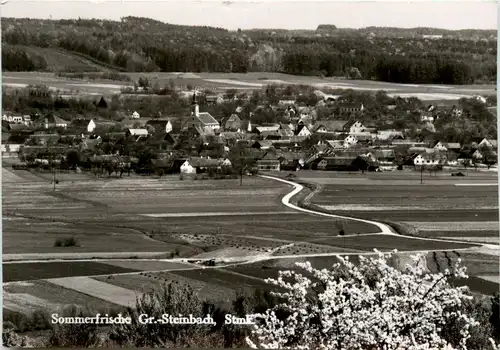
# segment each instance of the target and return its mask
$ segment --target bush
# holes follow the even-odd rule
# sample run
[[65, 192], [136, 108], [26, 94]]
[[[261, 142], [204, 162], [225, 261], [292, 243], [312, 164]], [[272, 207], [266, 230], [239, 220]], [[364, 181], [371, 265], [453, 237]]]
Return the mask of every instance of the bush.
[[[66, 323], [64, 324], [56, 324], [52, 325], [50, 340], [49, 341], [52, 346], [57, 347], [95, 347], [100, 345], [100, 342], [98, 325], [85, 323], [73, 324]], [[60, 315], [62, 317], [91, 317], [96, 315], [86, 310], [83, 310], [75, 306], [70, 306], [64, 310]]]
[[78, 241], [73, 237], [69, 237], [71, 238], [60, 239], [56, 239], [55, 243], [54, 244], [55, 247], [77, 247], [79, 246]]
[[113, 325], [109, 337], [121, 346], [146, 347], [177, 347], [193, 345], [205, 347], [219, 347], [222, 341], [220, 336], [213, 334], [212, 325], [167, 324], [149, 324], [145, 325], [138, 322], [140, 314], [146, 314], [159, 320], [164, 314], [173, 315], [192, 315], [196, 317], [206, 317], [209, 305], [201, 301], [194, 290], [190, 287], [176, 283], [169, 283], [156, 290], [150, 291], [137, 298], [135, 309], [129, 309], [126, 314], [132, 318], [132, 323]]

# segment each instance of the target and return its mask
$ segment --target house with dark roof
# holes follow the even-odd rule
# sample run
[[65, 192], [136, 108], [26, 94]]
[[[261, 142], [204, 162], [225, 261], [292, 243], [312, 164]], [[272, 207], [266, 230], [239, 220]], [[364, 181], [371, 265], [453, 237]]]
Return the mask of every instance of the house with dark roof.
[[36, 128], [37, 127], [46, 129], [55, 128], [67, 128], [68, 126], [68, 122], [57, 116], [51, 113], [40, 119], [35, 123]]
[[357, 156], [347, 155], [337, 155], [335, 156], [330, 156], [320, 157], [314, 161], [312, 165], [312, 169], [323, 170], [351, 171], [357, 171], [358, 169], [353, 163]]
[[255, 163], [257, 163], [257, 167], [259, 171], [280, 171], [281, 162], [275, 152], [266, 152], [266, 154]]
[[277, 152], [277, 156], [280, 163], [280, 170], [292, 170], [294, 171], [302, 169], [304, 166], [306, 158], [306, 154], [299, 152], [295, 152], [287, 151], [285, 152]]
[[339, 111], [345, 113], [355, 113], [364, 111], [364, 105], [362, 104], [353, 104], [343, 103], [338, 106]]
[[322, 121], [317, 121], [313, 127], [313, 131], [317, 133], [342, 132], [346, 131], [345, 127], [348, 123], [348, 121], [346, 120], [320, 120]]
[[243, 124], [242, 120], [240, 118], [237, 114], [232, 114], [231, 116], [222, 120], [222, 123], [224, 131], [238, 131], [242, 130]]
[[295, 131], [295, 135], [298, 136], [307, 137], [311, 135], [312, 134], [308, 127], [307, 126], [303, 124], [299, 124], [297, 127], [297, 129]]
[[212, 170], [214, 171], [218, 171], [225, 167], [231, 167], [232, 165], [229, 159], [225, 158], [216, 158], [194, 157], [190, 157], [181, 165], [180, 169], [181, 173], [188, 174], [198, 174], [208, 172]]
[[205, 102], [208, 104], [220, 104], [224, 102], [224, 98], [222, 94], [216, 94], [214, 95], [206, 95], [205, 98]]
[[151, 119], [146, 122], [146, 125], [148, 125], [152, 126], [155, 130], [155, 132], [165, 132], [169, 133], [174, 131], [173, 129], [173, 125], [170, 120], [171, 119], [163, 118], [159, 118], [155, 119]]
[[442, 142], [440, 141], [435, 144], [433, 148], [437, 150], [459, 152], [462, 147], [461, 147], [460, 143]]

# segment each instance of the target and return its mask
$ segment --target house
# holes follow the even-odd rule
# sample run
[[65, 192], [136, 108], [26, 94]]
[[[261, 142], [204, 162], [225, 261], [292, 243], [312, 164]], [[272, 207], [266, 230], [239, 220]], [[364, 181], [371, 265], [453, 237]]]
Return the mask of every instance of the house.
[[271, 148], [272, 146], [273, 148], [273, 143], [270, 141], [266, 140], [262, 140], [260, 141], [256, 141], [252, 144], [251, 148], [266, 150]]
[[145, 137], [143, 136], [148, 136], [149, 134], [147, 129], [135, 129], [129, 128], [131, 129], [127, 129], [126, 134], [132, 136], [139, 136]]
[[314, 132], [318, 133], [337, 132], [342, 132], [346, 131], [344, 127], [348, 124], [348, 121], [344, 120], [323, 120], [321, 121], [317, 121], [314, 126], [313, 128]]
[[259, 126], [255, 127], [256, 132], [257, 134], [261, 134], [264, 132], [276, 132], [280, 129], [280, 125], [278, 124], [279, 125], [265, 126]]
[[280, 160], [280, 170], [293, 170], [295, 171], [299, 170], [304, 167], [305, 161], [305, 155], [301, 153], [291, 152], [281, 152], [277, 155], [278, 157], [279, 162]]
[[362, 104], [342, 104], [338, 106], [339, 111], [341, 112], [348, 113], [352, 113], [363, 112], [364, 110], [364, 105]]
[[311, 135], [312, 134], [310, 130], [308, 129], [306, 125], [299, 125], [296, 130], [295, 133], [296, 136], [300, 136], [307, 137]]
[[140, 119], [140, 114], [136, 111], [135, 111], [131, 114], [130, 118], [133, 119]]
[[366, 129], [366, 127], [359, 121], [352, 121], [347, 124], [344, 127], [350, 131], [347, 131], [351, 134], [361, 133], [365, 131]]
[[221, 93], [216, 95], [207, 95], [205, 96], [205, 100], [207, 104], [220, 104], [224, 102], [224, 99]]
[[357, 156], [353, 156], [349, 155], [345, 156], [341, 155], [339, 156], [335, 156], [323, 157], [319, 158], [315, 165], [313, 165], [313, 169], [315, 168], [319, 170], [331, 170], [346, 171], [350, 171], [357, 170], [353, 163]]
[[238, 131], [242, 130], [243, 123], [239, 116], [236, 114], [232, 114], [231, 116], [222, 120], [223, 129], [226, 131]]
[[344, 146], [346, 147], [350, 147], [356, 144], [357, 144], [358, 140], [356, 136], [352, 135], [348, 135], [344, 140]]
[[155, 133], [149, 138], [148, 143], [153, 146], [160, 150], [164, 151], [168, 150], [172, 150], [175, 145], [176, 141], [172, 135], [171, 133], [168, 133], [164, 131], [160, 131]]
[[379, 168], [379, 164], [377, 160], [370, 156], [364, 155], [358, 155], [351, 164], [352, 168], [357, 170], [366, 171], [375, 171]]
[[428, 123], [433, 123], [435, 119], [433, 116], [430, 116], [422, 115], [420, 119], [422, 123], [423, 122]]
[[404, 139], [404, 137], [403, 132], [392, 129], [390, 130], [378, 130], [377, 132], [376, 139], [381, 140], [403, 139]]
[[332, 151], [341, 150], [345, 148], [344, 143], [343, 141], [339, 140], [325, 140], [327, 148], [328, 149]]
[[162, 131], [168, 133], [172, 132], [173, 130], [173, 126], [170, 120], [171, 119], [156, 118], [158, 119], [151, 119], [146, 122], [146, 125], [148, 125], [152, 126], [155, 130], [155, 132], [159, 132]]
[[26, 132], [30, 130], [28, 126], [24, 124], [9, 124], [8, 126], [8, 130], [12, 132]]
[[201, 157], [192, 157], [184, 161], [184, 162], [180, 167], [180, 172], [184, 174], [198, 174], [207, 172], [211, 171], [218, 171], [225, 167], [231, 167], [232, 165], [229, 159], [216, 159]]
[[393, 149], [373, 149], [366, 155], [372, 157], [381, 163], [393, 163], [395, 160], [395, 153]]
[[418, 167], [422, 167], [423, 166], [425, 167], [430, 166], [430, 167], [442, 165], [443, 163], [443, 158], [436, 154], [422, 153], [413, 158], [413, 164]]
[[37, 120], [36, 126], [39, 127], [46, 129], [55, 128], [67, 128], [68, 124], [68, 122], [59, 117], [54, 115], [55, 114], [49, 114], [42, 119], [38, 121]]
[[479, 142], [478, 147], [479, 148], [484, 147], [493, 148], [497, 148], [497, 140], [490, 139], [484, 138]]
[[266, 153], [262, 158], [257, 160], [257, 169], [260, 171], [280, 171], [280, 161], [277, 155], [273, 152], [266, 152]]
[[42, 146], [53, 145], [57, 144], [60, 138], [61, 137], [57, 134], [36, 133], [32, 135], [31, 135], [26, 142], [26, 144]]
[[278, 104], [283, 105], [293, 105], [295, 104], [295, 100], [280, 100], [279, 99]]
[[459, 152], [461, 148], [461, 147], [460, 143], [452, 143], [442, 142], [438, 142], [433, 148], [440, 151], [448, 151]]

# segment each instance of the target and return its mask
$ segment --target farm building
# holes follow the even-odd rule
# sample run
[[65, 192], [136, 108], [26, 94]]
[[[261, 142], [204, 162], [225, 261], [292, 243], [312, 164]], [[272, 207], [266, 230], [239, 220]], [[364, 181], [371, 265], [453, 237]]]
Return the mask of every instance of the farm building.
[[313, 169], [322, 170], [331, 170], [348, 171], [359, 170], [353, 165], [353, 161], [358, 157], [349, 155], [347, 156], [342, 156], [320, 157], [314, 162], [312, 166]]
[[198, 174], [207, 172], [212, 171], [220, 171], [224, 167], [231, 167], [232, 165], [229, 159], [215, 159], [199, 157], [191, 157], [184, 162], [180, 167], [180, 172], [184, 174]]
[[261, 159], [257, 160], [257, 167], [259, 171], [280, 171], [280, 161], [277, 155], [273, 152], [267, 152]]

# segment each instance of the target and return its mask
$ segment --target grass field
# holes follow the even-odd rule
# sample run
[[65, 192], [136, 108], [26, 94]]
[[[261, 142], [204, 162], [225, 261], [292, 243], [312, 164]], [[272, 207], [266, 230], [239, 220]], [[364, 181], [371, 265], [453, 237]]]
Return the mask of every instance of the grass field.
[[99, 275], [140, 271], [132, 268], [127, 268], [89, 261], [84, 262], [57, 262], [6, 264], [3, 264], [3, 282], [35, 280], [51, 278], [77, 276]]
[[[8, 310], [26, 312], [46, 303], [49, 309], [59, 309], [67, 304], [91, 305], [109, 308], [130, 305], [139, 291], [149, 290], [169, 281], [190, 284], [202, 298], [226, 300], [240, 292], [257, 288], [270, 288], [262, 279], [277, 276], [278, 270], [293, 267], [294, 261], [309, 260], [320, 267], [330, 267], [335, 258], [330, 256], [308, 257], [314, 254], [371, 252], [375, 248], [382, 250], [400, 250], [456, 249], [470, 267], [473, 276], [491, 276], [499, 269], [488, 255], [477, 253], [467, 255], [461, 249], [474, 246], [469, 244], [434, 242], [377, 235], [379, 229], [373, 225], [350, 220], [342, 220], [300, 213], [282, 205], [281, 200], [293, 187], [272, 180], [255, 177], [245, 178], [241, 187], [238, 180], [200, 181], [181, 181], [175, 176], [168, 176], [161, 179], [126, 177], [122, 179], [62, 178], [55, 191], [43, 175], [3, 169], [3, 254], [19, 253], [34, 259], [47, 253], [86, 258], [86, 253], [127, 252], [159, 253], [163, 256], [185, 257], [189, 260], [217, 258], [238, 263], [252, 258], [271, 259], [252, 264], [214, 268], [199, 268], [195, 265], [161, 261], [127, 260], [75, 262], [20, 263], [4, 264], [4, 281], [8, 283]], [[456, 187], [446, 176], [438, 177], [419, 185], [399, 174], [337, 175], [330, 173], [322, 177], [316, 172], [300, 172], [300, 176], [310, 182], [322, 182], [324, 191], [311, 198], [317, 205], [392, 206], [397, 210], [343, 210], [339, 214], [356, 216], [362, 215], [412, 223], [426, 222], [422, 230], [425, 234], [455, 227], [454, 235], [473, 234], [468, 230], [475, 221], [482, 225], [481, 234], [494, 231], [494, 217], [490, 209], [477, 208], [497, 205], [490, 187]], [[429, 268], [442, 269], [452, 255], [439, 255], [427, 260]], [[75, 247], [54, 247], [54, 239], [74, 237], [78, 243]], [[489, 290], [494, 283], [478, 277], [472, 281], [476, 289]], [[429, 206], [419, 211], [401, 210], [401, 206], [413, 204]], [[459, 201], [476, 208], [456, 209]], [[477, 175], [476, 181], [493, 181], [485, 175]], [[442, 213], [447, 216], [442, 220], [427, 220]], [[463, 225], [449, 225], [442, 222], [458, 222], [461, 218]], [[343, 237], [337, 236], [341, 227], [347, 234]], [[31, 287], [15, 281], [30, 281]], [[123, 275], [128, 272], [137, 272], [141, 274]], [[434, 227], [431, 222], [441, 222]]]
[[47, 70], [53, 72], [63, 71], [80, 72], [89, 72], [107, 70], [105, 67], [96, 64], [86, 59], [63, 50], [59, 50], [51, 48], [44, 48], [24, 46], [22, 47], [30, 54], [36, 54], [42, 56], [47, 63]]
[[[245, 74], [233, 73], [124, 73], [136, 81], [142, 76], [148, 76], [153, 83], [168, 84], [172, 80], [181, 88], [190, 85], [217, 91], [221, 91], [229, 89], [248, 90], [258, 89], [270, 84], [298, 84], [315, 86], [319, 88], [350, 89], [365, 91], [371, 91], [384, 90], [392, 95], [415, 96], [425, 100], [457, 100], [462, 97], [470, 97], [477, 94], [484, 95], [495, 95], [494, 85], [474, 85], [452, 86], [406, 84], [400, 84], [370, 81], [344, 80], [346, 79], [296, 76], [278, 73], [259, 73], [254, 72]], [[15, 87], [22, 87], [18, 84], [44, 84], [60, 90], [78, 90], [83, 94], [102, 94], [106, 95], [119, 93], [123, 82], [83, 84], [79, 81], [60, 79], [49, 73], [24, 72], [16, 73], [4, 72], [3, 77], [3, 83]], [[79, 65], [86, 65], [93, 70], [97, 65], [89, 61], [74, 55], [51, 50], [43, 55], [48, 57], [50, 66], [76, 65], [80, 69]], [[108, 70], [102, 66], [99, 70]]]

